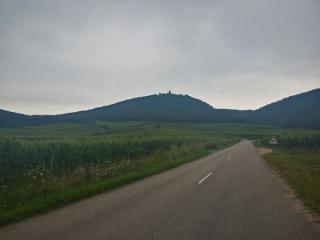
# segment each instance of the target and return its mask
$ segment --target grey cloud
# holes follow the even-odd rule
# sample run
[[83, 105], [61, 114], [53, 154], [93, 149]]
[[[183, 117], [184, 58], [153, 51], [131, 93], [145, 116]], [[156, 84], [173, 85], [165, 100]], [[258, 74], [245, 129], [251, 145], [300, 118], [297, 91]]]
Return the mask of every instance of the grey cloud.
[[77, 110], [109, 104], [127, 98], [171, 90], [181, 93], [185, 93], [201, 98], [216, 107], [245, 109], [254, 108], [288, 95], [297, 93], [320, 86], [320, 29], [318, 25], [320, 21], [320, 3], [316, 1], [285, 0], [253, 1], [246, 0], [182, 1], [31, 1], [0, 0], [0, 108], [29, 113], [53, 113]]

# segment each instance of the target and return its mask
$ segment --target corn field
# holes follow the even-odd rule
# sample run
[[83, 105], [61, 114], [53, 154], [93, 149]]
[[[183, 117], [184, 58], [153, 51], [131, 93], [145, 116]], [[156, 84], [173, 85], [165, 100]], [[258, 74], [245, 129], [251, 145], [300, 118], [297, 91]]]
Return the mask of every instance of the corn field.
[[[15, 218], [5, 214], [16, 214], [20, 216], [37, 209], [35, 202], [40, 201], [41, 204], [53, 205], [57, 203], [47, 203], [51, 201], [59, 202], [70, 197], [65, 193], [78, 189], [112, 180], [119, 177], [137, 173], [142, 174], [146, 170], [152, 172], [156, 168], [162, 168], [164, 163], [168, 166], [178, 159], [186, 160], [200, 156], [209, 151], [230, 143], [230, 139], [215, 140], [203, 138], [145, 137], [138, 137], [127, 139], [122, 138], [112, 140], [99, 137], [73, 138], [15, 138], [0, 138], [0, 222]], [[25, 213], [18, 213], [20, 210]]]
[[28, 176], [36, 177], [38, 176], [31, 174], [37, 170], [42, 174], [47, 174], [58, 177], [72, 172], [79, 168], [87, 168], [94, 165], [101, 165], [108, 164], [112, 165], [121, 163], [122, 160], [134, 160], [138, 158], [145, 157], [159, 150], [164, 151], [173, 146], [180, 146], [193, 143], [195, 140], [171, 138], [151, 139], [153, 138], [138, 138], [126, 140], [105, 140], [102, 138], [63, 139], [38, 139], [2, 138], [0, 141], [0, 150], [1, 184], [9, 184], [13, 182], [25, 181]]

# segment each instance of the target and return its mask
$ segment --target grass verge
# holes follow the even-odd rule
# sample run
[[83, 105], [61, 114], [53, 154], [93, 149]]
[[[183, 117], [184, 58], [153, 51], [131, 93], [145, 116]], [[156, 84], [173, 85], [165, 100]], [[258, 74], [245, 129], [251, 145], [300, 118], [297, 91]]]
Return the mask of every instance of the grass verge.
[[311, 149], [302, 149], [279, 147], [273, 148], [273, 152], [262, 156], [280, 175], [286, 179], [288, 183], [295, 191], [297, 195], [304, 203], [306, 207], [319, 214], [320, 214], [320, 149], [309, 150]]

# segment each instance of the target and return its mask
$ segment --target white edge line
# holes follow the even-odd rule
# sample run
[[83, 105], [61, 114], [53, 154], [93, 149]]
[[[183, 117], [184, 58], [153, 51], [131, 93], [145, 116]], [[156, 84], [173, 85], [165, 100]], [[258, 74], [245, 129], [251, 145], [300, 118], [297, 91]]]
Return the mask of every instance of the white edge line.
[[200, 184], [206, 180], [211, 174], [212, 176], [212, 172], [209, 173], [203, 178], [197, 183]]

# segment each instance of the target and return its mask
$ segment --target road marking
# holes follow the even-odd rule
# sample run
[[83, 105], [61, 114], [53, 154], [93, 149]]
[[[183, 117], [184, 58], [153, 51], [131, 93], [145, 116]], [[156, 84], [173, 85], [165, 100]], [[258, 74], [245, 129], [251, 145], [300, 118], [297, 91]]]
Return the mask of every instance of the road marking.
[[212, 172], [209, 173], [203, 178], [197, 183], [200, 184], [206, 180], [211, 174], [212, 176]]

